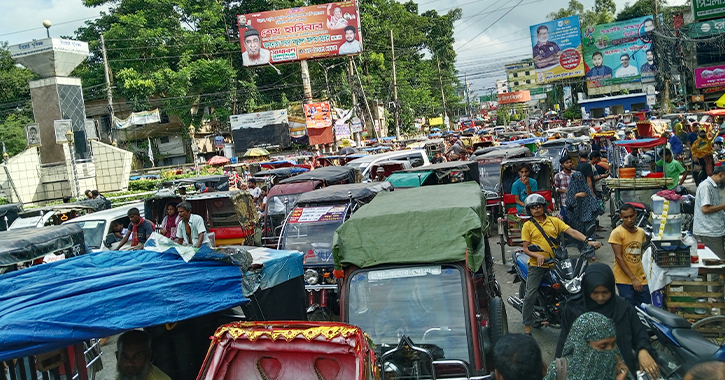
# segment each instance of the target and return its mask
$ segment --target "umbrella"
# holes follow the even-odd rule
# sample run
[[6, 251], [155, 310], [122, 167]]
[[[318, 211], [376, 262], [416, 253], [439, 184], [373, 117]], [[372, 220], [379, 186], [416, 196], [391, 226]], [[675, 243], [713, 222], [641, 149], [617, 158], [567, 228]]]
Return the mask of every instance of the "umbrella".
[[209, 159], [207, 162], [208, 165], [219, 166], [224, 165], [230, 163], [229, 159], [223, 156], [216, 155]]
[[268, 156], [270, 153], [266, 150], [262, 148], [252, 148], [250, 149], [249, 149], [245, 152], [244, 157], [253, 157]]
[[547, 116], [558, 115], [556, 111], [551, 110], [547, 112], [546, 111], [545, 116]]
[[437, 132], [441, 130], [440, 128], [434, 127], [435, 128], [431, 128], [430, 131], [433, 132]]
[[358, 152], [357, 151], [355, 148], [349, 147], [344, 147], [340, 149], [338, 153], [340, 155], [346, 155], [354, 153]]
[[340, 142], [339, 147], [350, 147], [354, 145], [354, 143], [349, 139], [341, 139]]

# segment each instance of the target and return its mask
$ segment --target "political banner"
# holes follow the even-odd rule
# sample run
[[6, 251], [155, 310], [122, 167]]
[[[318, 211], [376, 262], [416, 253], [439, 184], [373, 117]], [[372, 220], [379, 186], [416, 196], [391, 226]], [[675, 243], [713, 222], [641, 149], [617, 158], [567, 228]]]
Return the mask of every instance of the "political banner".
[[138, 125], [142, 125], [158, 123], [161, 121], [159, 109], [153, 109], [155, 110], [146, 111], [134, 112], [125, 119], [121, 119], [114, 116], [114, 124], [116, 129], [123, 129], [131, 127]]
[[330, 109], [329, 102], [322, 102], [318, 103], [304, 104], [303, 108], [309, 139], [311, 145], [325, 144], [334, 143], [334, 138], [332, 124], [332, 119]]
[[653, 82], [657, 69], [654, 59], [651, 33], [654, 29], [653, 16], [645, 16], [639, 18], [618, 22], [593, 26], [582, 29], [587, 86], [590, 95], [610, 92], [612, 90], [616, 91], [620, 89], [611, 86], [624, 85], [637, 82]]
[[533, 55], [537, 77], [536, 82], [541, 84], [561, 79], [584, 76], [584, 67], [582, 57], [582, 49], [580, 31], [579, 16], [572, 16], [564, 18], [530, 26]]
[[702, 68], [696, 68], [694, 71], [694, 75], [696, 86], [696, 88], [712, 87], [725, 85], [725, 65], [720, 65], [718, 66], [714, 66]]
[[363, 50], [360, 28], [360, 17], [355, 0], [315, 5], [303, 7], [261, 12], [236, 16], [238, 26], [244, 66], [254, 66], [342, 55], [357, 54]]
[[286, 109], [277, 110], [260, 112], [230, 116], [230, 125], [232, 130], [243, 128], [261, 128], [267, 125], [276, 124], [288, 124], [288, 113]]

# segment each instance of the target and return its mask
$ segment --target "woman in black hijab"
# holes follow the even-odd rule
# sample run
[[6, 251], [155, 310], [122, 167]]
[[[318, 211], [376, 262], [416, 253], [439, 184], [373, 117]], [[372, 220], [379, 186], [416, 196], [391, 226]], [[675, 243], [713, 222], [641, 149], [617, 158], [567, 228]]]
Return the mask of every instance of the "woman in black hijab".
[[644, 326], [640, 321], [634, 308], [628, 301], [616, 295], [614, 274], [608, 265], [601, 263], [593, 263], [586, 269], [582, 282], [582, 290], [579, 294], [567, 301], [562, 312], [561, 332], [557, 346], [556, 357], [560, 357], [571, 326], [578, 317], [587, 312], [597, 312], [611, 319], [615, 324], [617, 338], [616, 343], [622, 355], [623, 360], [633, 375], [639, 370], [647, 372], [651, 378], [659, 378], [659, 371], [655, 359], [656, 353], [650, 345], [650, 340]]

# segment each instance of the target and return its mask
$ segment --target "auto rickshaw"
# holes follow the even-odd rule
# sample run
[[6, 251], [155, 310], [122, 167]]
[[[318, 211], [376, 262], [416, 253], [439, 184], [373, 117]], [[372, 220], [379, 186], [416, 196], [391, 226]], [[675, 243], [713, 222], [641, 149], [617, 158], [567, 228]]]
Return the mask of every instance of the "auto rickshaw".
[[[381, 193], [370, 203], [358, 211], [335, 232], [333, 243], [336, 276], [342, 278], [340, 303], [342, 322], [357, 326], [367, 333], [375, 347], [383, 377], [400, 378], [432, 378], [430, 371], [459, 378], [479, 378], [493, 371], [492, 350], [497, 340], [508, 331], [505, 306], [500, 297], [500, 289], [495, 277], [486, 232], [488, 227], [485, 209], [485, 199], [476, 183], [470, 182], [421, 187], [399, 192]], [[410, 355], [412, 349], [419, 354]]]
[[515, 199], [515, 195], [510, 193], [513, 183], [519, 178], [518, 171], [522, 166], [527, 165], [531, 168], [530, 177], [537, 181], [538, 189], [535, 193], [542, 195], [548, 201], [548, 212], [554, 211], [554, 203], [551, 198], [555, 192], [553, 166], [551, 158], [545, 157], [527, 157], [504, 160], [500, 165], [500, 206], [503, 214], [498, 220], [502, 261], [506, 264], [506, 253], [505, 246], [522, 246], [521, 229], [523, 224], [530, 216], [518, 214]]
[[[455, 183], [469, 181], [473, 181], [479, 184], [479, 173], [477, 161], [451, 161], [408, 169], [396, 172], [386, 179], [390, 182], [394, 184], [396, 189], [417, 187], [431, 185]], [[401, 186], [395, 186], [396, 182]]]
[[220, 380], [240, 378], [238, 374], [249, 374], [249, 379], [323, 379], [376, 380], [380, 378], [380, 373], [376, 367], [376, 357], [365, 333], [358, 327], [337, 322], [281, 322], [236, 322], [219, 327], [212, 337], [212, 342], [197, 380]]
[[90, 213], [103, 210], [107, 208], [107, 203], [105, 199], [97, 198], [95, 199], [85, 199], [80, 201], [69, 203], [65, 203], [29, 209], [18, 213], [15, 220], [9, 225], [8, 230], [12, 230], [30, 228], [39, 228], [44, 226], [59, 225], [68, 220]]
[[268, 194], [262, 229], [262, 245], [271, 248], [276, 248], [278, 244], [283, 222], [291, 211], [296, 200], [300, 194], [327, 186], [357, 182], [355, 169], [341, 166], [333, 166], [320, 168], [286, 179], [282, 180], [271, 188]]
[[203, 184], [207, 191], [229, 191], [229, 178], [225, 175], [209, 175], [207, 176], [191, 177], [171, 180], [162, 182], [159, 186], [161, 188], [169, 188], [175, 191], [180, 187], [194, 186], [199, 183]]
[[256, 180], [263, 179], [266, 185], [270, 186], [276, 185], [280, 181], [287, 178], [293, 177], [293, 176], [307, 172], [309, 169], [291, 166], [292, 167], [284, 167], [264, 170], [257, 172], [252, 175], [252, 180]]
[[4, 231], [18, 218], [18, 214], [23, 211], [23, 207], [22, 203], [10, 203], [12, 204], [0, 205], [0, 231]]
[[370, 202], [380, 192], [392, 191], [393, 187], [389, 182], [383, 181], [330, 186], [302, 194], [297, 199], [283, 226], [278, 249], [296, 250], [304, 253], [305, 287], [308, 293], [308, 320], [331, 320], [333, 315], [339, 315], [337, 288], [337, 280], [333, 274], [332, 239], [335, 230], [362, 206]]
[[584, 135], [579, 137], [554, 139], [546, 141], [540, 145], [536, 153], [536, 157], [547, 157], [551, 159], [554, 166], [554, 172], [557, 173], [560, 169], [560, 164], [559, 159], [565, 154], [572, 158], [573, 162], [576, 164], [578, 160], [578, 152], [583, 149], [589, 151], [590, 139]]

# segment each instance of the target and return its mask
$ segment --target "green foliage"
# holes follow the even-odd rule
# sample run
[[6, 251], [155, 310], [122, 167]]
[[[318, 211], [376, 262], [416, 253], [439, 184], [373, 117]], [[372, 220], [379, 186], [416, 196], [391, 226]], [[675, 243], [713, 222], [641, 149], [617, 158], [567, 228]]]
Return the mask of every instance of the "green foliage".
[[565, 119], [572, 119], [570, 120], [577, 119], [581, 119], [582, 117], [581, 108], [579, 107], [571, 107], [567, 109], [562, 113], [562, 117]]
[[157, 189], [161, 181], [159, 180], [144, 179], [135, 180], [129, 181], [129, 185], [128, 187], [129, 191], [153, 191]]
[[613, 0], [595, 0], [595, 4], [593, 8], [585, 11], [584, 5], [580, 2], [576, 0], [570, 0], [567, 8], [562, 8], [557, 11], [548, 14], [547, 18], [551, 20], [578, 15], [580, 18], [580, 24], [582, 28], [596, 25], [609, 23], [615, 21], [614, 14], [616, 10], [616, 5]]
[[31, 71], [17, 66], [7, 49], [7, 43], [3, 42], [0, 45], [0, 140], [5, 143], [7, 153], [12, 156], [23, 151], [27, 144], [24, 129], [25, 125], [33, 122], [28, 81], [36, 77]]
[[6, 198], [8, 197], [0, 197], [0, 205], [5, 205], [10, 203], [8, 199]]

